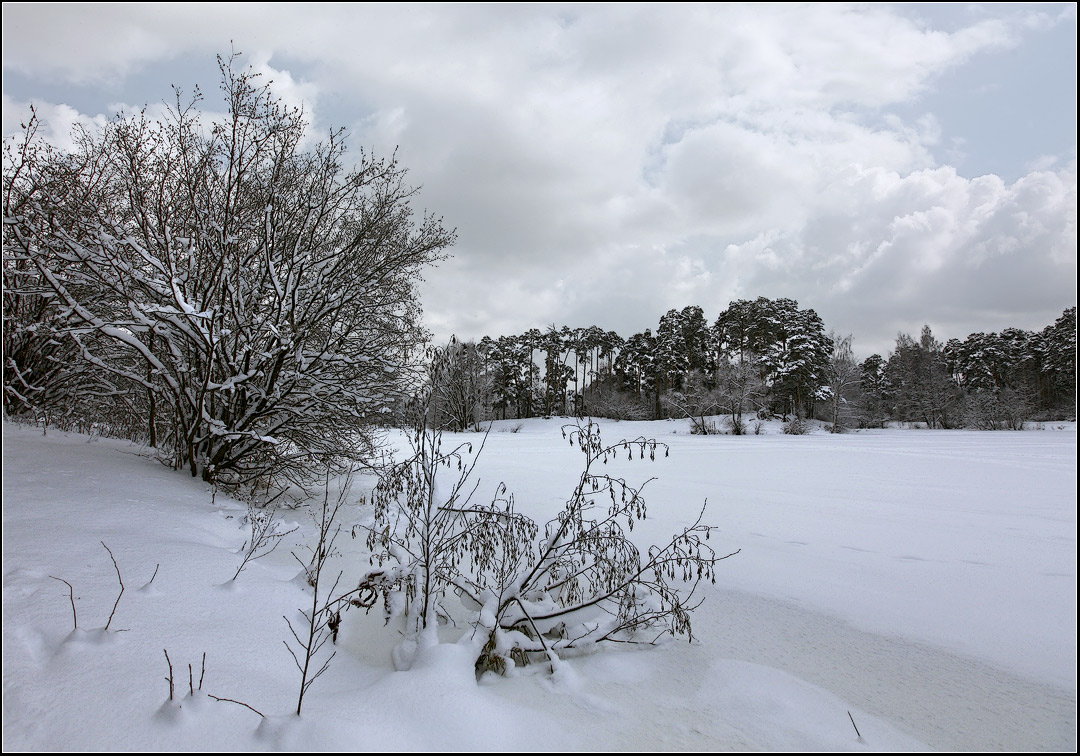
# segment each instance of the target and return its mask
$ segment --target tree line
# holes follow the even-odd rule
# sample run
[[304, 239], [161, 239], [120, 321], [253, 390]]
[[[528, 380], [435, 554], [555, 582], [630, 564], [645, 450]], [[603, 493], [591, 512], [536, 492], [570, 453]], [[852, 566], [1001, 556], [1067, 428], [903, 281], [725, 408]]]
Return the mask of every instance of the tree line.
[[925, 325], [918, 340], [900, 333], [894, 351], [887, 361], [875, 353], [860, 364], [861, 409], [863, 421], [876, 425], [887, 419], [924, 423], [927, 427], [951, 428], [967, 426], [989, 429], [1021, 429], [1025, 420], [1076, 418], [1076, 307], [1072, 307], [1038, 333], [1010, 327], [998, 333], [974, 333], [962, 340], [953, 338], [942, 344]]
[[[430, 356], [442, 362], [437, 423], [455, 431], [477, 426], [485, 420], [573, 414], [622, 419], [690, 418], [695, 432], [746, 432], [748, 418], [822, 419], [834, 429], [881, 426], [890, 421], [921, 423], [929, 427], [1021, 428], [1025, 420], [1075, 418], [1076, 307], [1037, 333], [1009, 327], [1000, 333], [979, 333], [941, 343], [926, 325], [917, 339], [901, 332], [888, 359], [876, 353], [859, 362], [852, 351], [852, 337], [826, 333], [821, 317], [788, 298], [733, 301], [710, 323], [699, 305], [669, 310], [655, 327], [625, 338], [595, 326], [580, 328], [552, 325], [520, 334], [464, 343], [455, 340]], [[725, 415], [726, 429], [711, 426], [709, 416]]]

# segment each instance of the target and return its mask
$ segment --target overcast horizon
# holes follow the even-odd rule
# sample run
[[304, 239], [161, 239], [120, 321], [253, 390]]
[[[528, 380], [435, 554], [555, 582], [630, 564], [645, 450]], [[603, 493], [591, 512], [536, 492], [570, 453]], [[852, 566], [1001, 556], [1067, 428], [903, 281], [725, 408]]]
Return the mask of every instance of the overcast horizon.
[[65, 5], [6, 3], [3, 7], [3, 132], [15, 134], [33, 102], [55, 142], [63, 145], [73, 123], [102, 123], [118, 111], [159, 110], [174, 86], [204, 92], [204, 113], [221, 111], [215, 55], [236, 50], [288, 102], [304, 105], [314, 141], [334, 127], [346, 127], [352, 152], [394, 153], [421, 191], [415, 204], [459, 231], [450, 259], [427, 271], [421, 291], [426, 323], [437, 341], [517, 334], [552, 324], [613, 330], [625, 337], [655, 326], [666, 310], [699, 304], [711, 323], [732, 300], [789, 297], [818, 312], [828, 330], [853, 335], [856, 355], [889, 354], [899, 331], [916, 335], [928, 323], [940, 340], [1011, 327], [1039, 330], [1076, 304], [1076, 4], [785, 5], [274, 5], [252, 13], [247, 5]]

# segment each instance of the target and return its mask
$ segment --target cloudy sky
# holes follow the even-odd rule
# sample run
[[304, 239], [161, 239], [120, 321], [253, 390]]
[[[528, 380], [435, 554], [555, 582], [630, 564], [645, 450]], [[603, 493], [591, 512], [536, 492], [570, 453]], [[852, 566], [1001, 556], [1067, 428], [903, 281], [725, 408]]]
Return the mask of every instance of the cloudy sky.
[[427, 324], [438, 340], [510, 334], [545, 325], [598, 326], [625, 336], [655, 325], [666, 310], [699, 304], [711, 320], [735, 298], [789, 297], [818, 311], [829, 330], [853, 335], [856, 354], [888, 353], [899, 330], [915, 334], [927, 322], [941, 339], [1012, 326], [1039, 330], [1076, 303], [1076, 4], [743, 4], [343, 5], [3, 4], [3, 132], [12, 134], [33, 102], [60, 144], [74, 121], [101, 121], [120, 110], [160, 107], [174, 85], [206, 92], [205, 111], [218, 111], [216, 55], [235, 49], [289, 102], [303, 102], [315, 136], [336, 125], [349, 128], [349, 145], [397, 155], [421, 190], [419, 204], [459, 231], [452, 259], [429, 271], [422, 291]]

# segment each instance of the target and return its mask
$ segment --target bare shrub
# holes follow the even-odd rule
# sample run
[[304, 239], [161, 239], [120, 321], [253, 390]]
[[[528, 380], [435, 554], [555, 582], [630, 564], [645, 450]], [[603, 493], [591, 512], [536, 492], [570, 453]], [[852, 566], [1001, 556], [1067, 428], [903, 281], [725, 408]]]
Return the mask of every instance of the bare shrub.
[[346, 161], [344, 131], [336, 130], [310, 149], [304, 112], [282, 103], [252, 69], [239, 70], [235, 58], [219, 59], [224, 115], [212, 120], [199, 111], [201, 94], [187, 99], [177, 91], [161, 122], [146, 113], [116, 116], [96, 131], [80, 130], [69, 153], [45, 147], [34, 118], [4, 156], [4, 411], [38, 417], [43, 424], [63, 418], [76, 422], [93, 421], [121, 435], [145, 437], [175, 465], [209, 481], [231, 472], [243, 483], [270, 478], [305, 485], [328, 464], [340, 473], [374, 455], [383, 414], [401, 394], [424, 335], [416, 286], [424, 267], [439, 260], [456, 236], [432, 215], [416, 216], [405, 170], [393, 159], [376, 159], [364, 152]]
[[[100, 543], [109, 555], [117, 575], [120, 588], [116, 599], [108, 617], [106, 624], [103, 629], [108, 631], [117, 609], [121, 598], [124, 593], [126, 588], [123, 582], [120, 570], [114, 555], [110, 548], [102, 541]], [[64, 579], [50, 575], [49, 577], [63, 583], [69, 587], [69, 600], [71, 605], [73, 617], [73, 630], [78, 628], [75, 604], [74, 589], [71, 583]], [[154, 574], [156, 577], [157, 569]]]
[[336, 652], [317, 662], [316, 657], [328, 641], [336, 642], [340, 620], [340, 600], [335, 597], [341, 576], [340, 571], [327, 591], [323, 579], [323, 574], [330, 558], [336, 554], [334, 545], [341, 529], [336, 520], [351, 487], [352, 475], [347, 476], [334, 504], [329, 503], [330, 471], [328, 468], [325, 479], [322, 504], [318, 515], [312, 515], [318, 527], [318, 539], [310, 560], [305, 562], [293, 552], [293, 556], [304, 568], [307, 584], [312, 589], [311, 606], [300, 611], [303, 621], [299, 633], [289, 618], [284, 617], [297, 649], [287, 641], [283, 641], [301, 675], [296, 712], [300, 716], [305, 694], [314, 682], [326, 672]]
[[1032, 404], [1023, 393], [1012, 389], [1006, 389], [981, 390], [968, 395], [965, 400], [965, 410], [969, 424], [976, 428], [984, 430], [1024, 430], [1024, 423], [1032, 414]]
[[470, 597], [490, 610], [493, 622], [482, 612], [474, 624], [489, 634], [477, 663], [478, 669], [498, 670], [540, 654], [554, 670], [561, 654], [605, 642], [654, 643], [664, 634], [693, 637], [690, 614], [701, 603], [693, 598], [700, 580], [714, 580], [715, 563], [721, 559], [707, 542], [714, 527], [702, 524], [704, 505], [696, 520], [665, 543], [640, 551], [628, 536], [635, 523], [647, 516], [641, 486], [631, 486], [625, 480], [596, 470], [619, 454], [654, 459], [659, 450], [668, 455], [667, 445], [643, 438], [604, 445], [597, 424], [590, 423], [564, 427], [564, 437], [582, 452], [584, 469], [562, 512], [546, 525], [537, 551], [519, 554], [512, 579], [500, 582], [497, 593], [481, 590]]
[[699, 418], [691, 419], [691, 424], [690, 433], [693, 435], [718, 435], [722, 432], [715, 422], [716, 421]]
[[612, 388], [604, 387], [599, 387], [594, 391], [591, 386], [587, 391], [587, 399], [590, 411], [595, 417], [603, 417], [618, 420], [648, 420], [653, 418], [653, 409], [649, 403], [633, 393], [618, 391]]
[[277, 510], [272, 502], [266, 506], [260, 507], [253, 502], [249, 502], [247, 509], [247, 514], [244, 521], [249, 527], [250, 535], [241, 548], [243, 559], [231, 580], [235, 580], [249, 562], [268, 556], [277, 548], [283, 538], [296, 530], [298, 526], [284, 531], [281, 521], [276, 517]]
[[809, 421], [799, 415], [795, 415], [791, 420], [783, 424], [782, 429], [784, 434], [793, 435], [804, 435], [810, 433], [812, 426]]
[[[666, 542], [640, 551], [628, 535], [647, 514], [642, 488], [599, 470], [620, 454], [639, 459], [668, 453], [667, 445], [644, 438], [604, 445], [597, 425], [591, 422], [563, 427], [564, 437], [583, 454], [583, 471], [563, 510], [540, 530], [532, 520], [516, 511], [513, 498], [501, 484], [489, 503], [475, 503], [474, 471], [482, 446], [474, 453], [468, 443], [444, 451], [440, 432], [418, 429], [414, 441], [414, 455], [382, 479], [374, 495], [376, 521], [367, 531], [374, 564], [353, 593], [370, 606], [376, 593], [382, 595], [388, 618], [404, 617], [405, 641], [394, 654], [397, 667], [409, 667], [421, 634], [434, 641], [438, 617], [451, 617], [454, 608], [443, 604], [449, 594], [458, 595], [478, 638], [476, 670], [502, 672], [540, 656], [554, 669], [563, 654], [605, 642], [654, 643], [664, 635], [693, 637], [690, 614], [701, 603], [693, 598], [701, 580], [713, 580], [717, 554], [707, 542], [714, 528], [703, 524], [704, 505], [697, 519]], [[450, 473], [449, 480], [435, 486], [439, 470]]]

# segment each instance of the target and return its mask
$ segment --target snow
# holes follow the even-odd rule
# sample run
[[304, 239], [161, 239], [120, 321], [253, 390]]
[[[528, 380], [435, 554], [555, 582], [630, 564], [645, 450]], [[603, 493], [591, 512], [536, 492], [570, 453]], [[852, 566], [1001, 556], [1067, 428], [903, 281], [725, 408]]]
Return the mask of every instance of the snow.
[[[317, 527], [303, 510], [282, 513], [283, 522], [301, 525], [272, 555], [249, 563], [233, 582], [246, 538], [245, 505], [155, 461], [129, 443], [5, 424], [3, 458], [3, 746], [5, 750], [724, 750], [838, 751], [983, 750], [1076, 750], [1076, 428], [1071, 422], [1018, 433], [896, 429], [786, 437], [771, 423], [761, 436], [690, 436], [686, 421], [601, 423], [606, 442], [650, 436], [671, 445], [671, 456], [614, 463], [611, 471], [645, 487], [649, 518], [633, 530], [638, 543], [659, 542], [693, 521], [707, 498], [705, 522], [719, 526], [710, 542], [721, 552], [742, 551], [718, 565], [718, 579], [693, 618], [695, 638], [642, 648], [618, 647], [568, 659], [552, 675], [542, 663], [476, 681], [467, 628], [445, 628], [441, 644], [418, 648], [409, 671], [395, 671], [392, 655], [400, 639], [377, 610], [346, 612], [330, 670], [309, 689], [301, 718], [294, 715], [300, 677], [283, 643], [311, 597], [291, 554], [311, 545]], [[561, 437], [562, 419], [495, 422], [477, 469], [487, 496], [504, 480], [519, 509], [543, 523], [556, 513], [580, 474], [580, 454]], [[363, 498], [374, 481], [355, 482], [334, 567], [345, 571], [343, 586], [369, 567], [362, 537], [348, 538], [349, 525], [372, 521]], [[102, 542], [115, 554], [125, 586], [109, 631], [103, 630], [119, 591], [116, 572]], [[169, 699], [165, 649], [174, 667], [175, 698]], [[67, 585], [73, 585], [79, 628], [74, 630]], [[198, 691], [202, 653], [206, 653], [205, 681]]]

